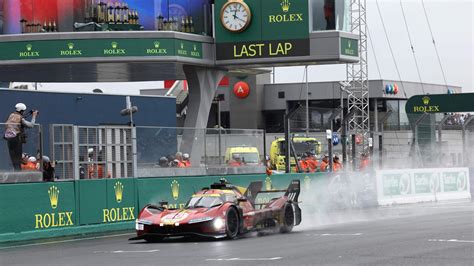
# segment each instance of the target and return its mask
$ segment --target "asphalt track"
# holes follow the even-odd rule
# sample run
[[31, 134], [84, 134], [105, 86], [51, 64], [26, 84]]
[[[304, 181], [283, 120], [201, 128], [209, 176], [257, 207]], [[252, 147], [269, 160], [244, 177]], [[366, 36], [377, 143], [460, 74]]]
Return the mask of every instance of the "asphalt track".
[[12, 247], [0, 247], [0, 265], [322, 265], [474, 265], [474, 204], [470, 202], [411, 205], [334, 213], [327, 215], [315, 214], [313, 220], [306, 217], [306, 224], [289, 234], [272, 234], [261, 236], [248, 236], [232, 241], [173, 240], [162, 243], [150, 244], [139, 241], [131, 242], [126, 240], [134, 234], [125, 234], [77, 240], [62, 240], [51, 243], [38, 243]]

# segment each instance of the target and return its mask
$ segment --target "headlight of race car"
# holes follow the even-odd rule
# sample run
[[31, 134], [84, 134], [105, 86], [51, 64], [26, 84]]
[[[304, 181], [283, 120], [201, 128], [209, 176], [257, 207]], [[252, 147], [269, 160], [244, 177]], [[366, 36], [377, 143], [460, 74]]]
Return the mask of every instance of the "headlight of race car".
[[223, 219], [219, 217], [215, 219], [213, 224], [215, 229], [218, 230], [222, 229], [225, 225], [224, 219]]
[[197, 223], [210, 221], [214, 219], [215, 218], [209, 217], [203, 217], [201, 218], [193, 219], [188, 222], [188, 224], [192, 224]]

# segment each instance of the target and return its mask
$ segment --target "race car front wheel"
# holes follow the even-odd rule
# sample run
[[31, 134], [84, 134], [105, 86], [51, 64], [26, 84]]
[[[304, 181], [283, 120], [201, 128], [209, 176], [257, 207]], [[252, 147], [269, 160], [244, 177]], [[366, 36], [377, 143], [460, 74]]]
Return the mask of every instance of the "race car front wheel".
[[291, 203], [286, 203], [283, 208], [282, 219], [282, 223], [280, 228], [280, 232], [283, 233], [288, 233], [292, 231], [294, 223], [294, 218], [295, 216], [293, 207]]
[[227, 211], [226, 216], [226, 232], [227, 238], [232, 239], [236, 238], [238, 234], [239, 230], [239, 216], [237, 211], [234, 207], [230, 207]]

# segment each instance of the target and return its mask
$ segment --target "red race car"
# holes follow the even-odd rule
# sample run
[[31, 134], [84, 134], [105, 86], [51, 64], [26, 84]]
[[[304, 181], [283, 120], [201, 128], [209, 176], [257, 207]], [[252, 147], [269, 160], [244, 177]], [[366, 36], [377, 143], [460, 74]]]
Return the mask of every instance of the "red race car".
[[170, 209], [166, 207], [167, 203], [163, 202], [161, 206], [147, 205], [141, 211], [136, 222], [136, 228], [137, 236], [129, 240], [136, 240], [143, 239], [149, 242], [159, 241], [166, 237], [181, 236], [200, 236], [216, 238], [225, 238], [232, 239], [243, 233], [271, 228], [284, 233], [290, 232], [295, 225], [299, 225], [301, 221], [301, 210], [298, 205], [298, 199], [300, 192], [300, 180], [292, 180], [287, 190], [278, 190], [262, 191], [262, 181], [252, 182], [243, 194], [239, 188], [224, 181], [212, 184], [209, 188], [204, 188], [189, 199], [184, 209]]

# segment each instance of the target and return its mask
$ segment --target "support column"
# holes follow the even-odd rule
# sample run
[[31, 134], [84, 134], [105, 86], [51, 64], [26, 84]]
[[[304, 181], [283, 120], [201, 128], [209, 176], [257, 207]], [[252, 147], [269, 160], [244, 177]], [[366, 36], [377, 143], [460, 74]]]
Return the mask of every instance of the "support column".
[[205, 137], [205, 130], [207, 126], [210, 111], [215, 93], [219, 83], [226, 73], [226, 71], [218, 69], [211, 69], [185, 65], [183, 68], [188, 84], [189, 96], [189, 100], [186, 118], [183, 126], [188, 129], [183, 132], [182, 142], [179, 151], [189, 153], [192, 165], [198, 166], [201, 161], [201, 156], [205, 155], [204, 141], [201, 139]]

